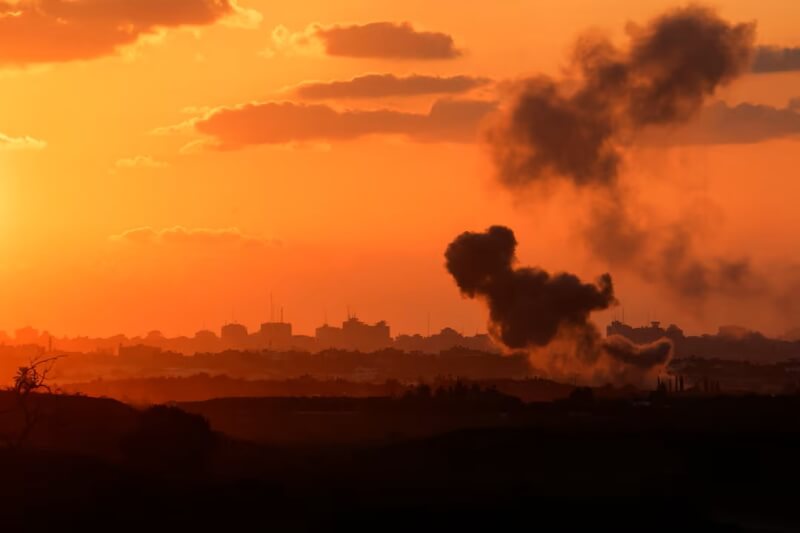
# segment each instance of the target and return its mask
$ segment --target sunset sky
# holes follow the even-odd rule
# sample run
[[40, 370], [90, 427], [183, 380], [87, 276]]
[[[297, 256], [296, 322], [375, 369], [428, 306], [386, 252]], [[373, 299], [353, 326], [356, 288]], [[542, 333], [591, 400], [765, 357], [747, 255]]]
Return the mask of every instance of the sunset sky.
[[[444, 250], [457, 234], [501, 223], [515, 229], [521, 264], [574, 272], [590, 280], [607, 271], [613, 276], [621, 306], [597, 316], [599, 324], [623, 313], [634, 324], [653, 319], [678, 323], [690, 332], [715, 331], [720, 324], [741, 324], [776, 335], [800, 326], [800, 251], [798, 245], [800, 182], [800, 48], [775, 66], [765, 48], [750, 71], [717, 92], [694, 122], [625, 151], [624, 178], [638, 199], [637, 217], [690, 220], [694, 239], [703, 257], [746, 257], [771, 287], [741, 294], [716, 294], [701, 302], [677, 298], [658, 284], [594, 258], [578, 234], [591, 200], [572, 190], [557, 190], [544, 199], [534, 191], [512, 191], [499, 185], [480, 131], [515, 80], [537, 75], [562, 76], [576, 39], [587, 31], [607, 33], [624, 47], [626, 29], [677, 5], [662, 0], [500, 0], [489, 2], [356, 0], [287, 2], [263, 0], [0, 0], [0, 331], [31, 324], [59, 335], [143, 334], [156, 328], [171, 336], [236, 320], [253, 328], [270, 317], [270, 294], [299, 332], [309, 333], [325, 319], [341, 322], [348, 306], [366, 321], [388, 320], [395, 333], [419, 332], [451, 326], [470, 334], [486, 330], [486, 312], [480, 303], [463, 299], [444, 267]], [[800, 3], [783, 0], [721, 0], [711, 4], [726, 21], [755, 22], [759, 47], [800, 47]]]

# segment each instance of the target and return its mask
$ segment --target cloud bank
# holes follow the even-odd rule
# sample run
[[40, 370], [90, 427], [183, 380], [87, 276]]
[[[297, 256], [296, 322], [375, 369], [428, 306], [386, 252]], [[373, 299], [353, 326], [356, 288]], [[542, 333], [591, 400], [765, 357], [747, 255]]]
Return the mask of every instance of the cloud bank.
[[168, 227], [170, 228], [157, 229], [150, 227], [143, 227], [131, 229], [109, 238], [115, 242], [145, 245], [230, 245], [259, 246], [276, 245], [275, 241], [246, 234], [236, 228], [211, 229], [207, 228], [188, 228], [181, 226]]
[[291, 32], [283, 26], [277, 27], [272, 33], [273, 44], [276, 50], [293, 53], [315, 52], [319, 51], [328, 56], [356, 58], [376, 58], [400, 60], [443, 60], [459, 58], [463, 53], [455, 45], [452, 37], [446, 33], [416, 30], [409, 22], [375, 22], [366, 24], [322, 26], [314, 23], [301, 32]]
[[694, 120], [671, 129], [649, 132], [643, 136], [643, 143], [663, 145], [708, 145], [747, 144], [800, 135], [800, 107], [793, 101], [783, 108], [759, 104], [745, 103], [731, 106], [724, 102], [717, 102], [704, 108]]
[[483, 118], [494, 109], [494, 103], [477, 100], [438, 100], [427, 114], [421, 114], [387, 110], [338, 110], [326, 105], [315, 104], [311, 105], [286, 102], [253, 103], [235, 107], [219, 108], [192, 122], [196, 131], [210, 137], [217, 148], [225, 150], [241, 148], [248, 145], [346, 141], [373, 135], [399, 135], [418, 142], [472, 142]]
[[397, 96], [413, 96], [437, 94], [450, 94], [463, 93], [485, 85], [491, 81], [486, 78], [467, 76], [460, 76], [444, 77], [421, 75], [413, 75], [401, 77], [391, 74], [370, 74], [343, 81], [315, 82], [306, 82], [294, 88], [292, 92], [299, 98], [307, 100], [332, 99], [342, 99], [346, 98], [359, 99], [377, 98]]
[[122, 47], [136, 43], [141, 37], [154, 34], [160, 29], [187, 26], [205, 26], [233, 17], [237, 20], [252, 20], [255, 15], [251, 10], [242, 10], [234, 0], [36, 0], [0, 1], [0, 65], [23, 66], [33, 64], [92, 59], [115, 53]]
[[796, 71], [800, 70], [800, 48], [794, 47], [758, 46], [755, 52], [751, 68], [754, 73], [768, 73]]

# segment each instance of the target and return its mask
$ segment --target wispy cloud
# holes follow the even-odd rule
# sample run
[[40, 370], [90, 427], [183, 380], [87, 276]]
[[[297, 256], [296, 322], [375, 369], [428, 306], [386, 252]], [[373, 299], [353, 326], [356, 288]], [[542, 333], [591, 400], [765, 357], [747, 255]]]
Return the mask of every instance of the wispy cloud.
[[127, 230], [109, 238], [113, 242], [143, 245], [196, 245], [209, 246], [230, 245], [253, 246], [271, 246], [280, 245], [279, 241], [247, 234], [236, 228], [223, 228], [219, 229], [207, 228], [188, 228], [181, 226], [176, 226], [159, 229], [147, 226]]
[[437, 94], [455, 94], [467, 92], [490, 83], [489, 78], [462, 75], [446, 77], [422, 75], [397, 76], [393, 74], [368, 74], [347, 80], [337, 81], [313, 81], [305, 82], [289, 89], [291, 93], [302, 99], [310, 100], [333, 99], [362, 99], [404, 96], [413, 96]]
[[48, 146], [46, 142], [29, 136], [15, 137], [10, 136], [0, 133], [0, 150], [41, 150]]
[[133, 157], [121, 159], [115, 162], [115, 167], [119, 169], [148, 168], [156, 169], [161, 168], [165, 168], [169, 166], [168, 163], [154, 159], [152, 156], [146, 155], [138, 155]]

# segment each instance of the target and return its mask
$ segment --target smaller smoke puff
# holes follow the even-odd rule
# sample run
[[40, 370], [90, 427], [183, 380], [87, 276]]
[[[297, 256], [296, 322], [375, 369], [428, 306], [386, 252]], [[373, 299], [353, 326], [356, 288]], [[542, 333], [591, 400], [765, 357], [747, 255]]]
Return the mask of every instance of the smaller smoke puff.
[[517, 243], [513, 232], [505, 227], [493, 226], [484, 233], [464, 233], [451, 243], [446, 252], [447, 266], [463, 293], [471, 297], [482, 296], [488, 301], [493, 331], [506, 346], [517, 349], [547, 345], [564, 329], [578, 330], [588, 327], [589, 312], [606, 309], [615, 302], [611, 277], [606, 274], [599, 279], [597, 284], [585, 284], [572, 274], [564, 273], [553, 275], [536, 268], [513, 268]]
[[670, 340], [665, 338], [648, 344], [638, 345], [623, 336], [613, 335], [605, 339], [603, 343], [603, 350], [613, 358], [625, 364], [641, 368], [647, 369], [666, 364], [671, 357], [673, 349], [673, 344]]
[[510, 349], [536, 350], [566, 339], [573, 347], [574, 361], [580, 365], [597, 365], [604, 354], [618, 366], [646, 370], [665, 364], [672, 355], [672, 343], [666, 340], [649, 345], [639, 346], [617, 338], [602, 341], [596, 327], [589, 319], [591, 312], [605, 310], [616, 303], [611, 276], [605, 273], [594, 284], [582, 282], [577, 276], [567, 273], [551, 274], [539, 268], [515, 268], [517, 243], [513, 230], [500, 226], [493, 226], [483, 233], [466, 232], [457, 237], [446, 249], [446, 267], [465, 296], [483, 299], [488, 304], [490, 319], [489, 330], [496, 339]]

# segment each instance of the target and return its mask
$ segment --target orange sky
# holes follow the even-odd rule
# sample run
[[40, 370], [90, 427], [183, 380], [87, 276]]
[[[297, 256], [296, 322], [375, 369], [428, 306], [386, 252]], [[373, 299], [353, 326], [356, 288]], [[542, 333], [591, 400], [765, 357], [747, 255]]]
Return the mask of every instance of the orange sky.
[[[0, 3], [0, 56], [0, 331], [31, 324], [58, 334], [140, 334], [156, 327], [173, 336], [236, 319], [251, 327], [268, 318], [270, 292], [299, 331], [309, 333], [324, 319], [341, 320], [348, 305], [366, 320], [388, 319], [395, 332], [425, 331], [428, 313], [434, 330], [450, 324], [469, 333], [486, 329], [482, 305], [462, 299], [443, 267], [443, 249], [460, 232], [502, 223], [514, 228], [520, 241], [520, 262], [593, 278], [609, 268], [588, 256], [574, 232], [585, 206], [565, 192], [548, 202], [513, 197], [493, 182], [491, 163], [480, 144], [440, 139], [426, 114], [442, 94], [369, 98], [335, 98], [316, 103], [339, 111], [389, 109], [401, 113], [401, 135], [371, 135], [214, 149], [209, 132], [192, 124], [214, 109], [256, 102], [299, 101], [290, 87], [313, 80], [348, 80], [368, 73], [486, 78], [500, 82], [542, 72], [557, 76], [576, 36], [590, 28], [622, 37], [627, 21], [643, 21], [675, 3], [655, 0], [492, 2], [354, 0], [290, 2], [242, 0], [232, 7], [224, 0], [133, 1], [77, 0], [74, 12], [59, 10], [59, 1], [49, 0], [38, 15], [25, 0]], [[700, 234], [705, 248], [716, 253], [746, 250], [756, 264], [789, 271], [800, 263], [796, 240], [800, 211], [793, 205], [800, 192], [796, 177], [800, 154], [791, 135], [756, 143], [644, 149], [630, 154], [626, 172], [649, 193], [671, 199], [668, 210], [679, 211], [699, 198], [708, 202]], [[689, 309], [627, 273], [613, 273], [628, 319], [637, 323], [655, 317], [700, 332], [734, 321], [776, 334], [800, 325], [800, 318], [747, 299], [711, 301], [705, 310]], [[452, 35], [451, 58], [343, 57], [325, 53], [323, 42], [288, 41], [308, 35], [313, 23], [323, 27], [380, 22], [411, 22], [415, 31]], [[800, 3], [783, 0], [730, 0], [713, 2], [725, 19], [757, 22], [759, 44], [799, 46]], [[758, 103], [781, 108], [800, 93], [800, 71], [775, 74], [748, 74], [716, 96], [729, 104]], [[454, 97], [488, 100], [496, 96], [491, 83]], [[355, 128], [374, 128], [380, 118], [370, 115]], [[289, 120], [275, 123], [275, 136], [296, 125]]]

